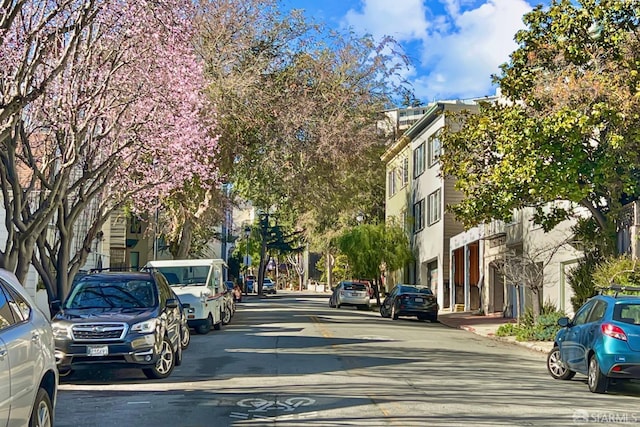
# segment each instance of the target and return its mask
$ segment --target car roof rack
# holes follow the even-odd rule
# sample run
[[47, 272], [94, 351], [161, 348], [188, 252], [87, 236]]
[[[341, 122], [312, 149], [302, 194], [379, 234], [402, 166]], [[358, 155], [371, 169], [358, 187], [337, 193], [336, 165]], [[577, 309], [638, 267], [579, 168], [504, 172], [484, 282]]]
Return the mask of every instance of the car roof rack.
[[88, 271], [88, 274], [93, 274], [105, 272], [139, 272], [140, 270], [136, 268], [132, 267], [108, 267], [104, 268], [93, 268]]
[[631, 286], [614, 284], [607, 287], [600, 288], [600, 294], [603, 294], [603, 292], [608, 290], [610, 291], [614, 291], [614, 298], [617, 298], [619, 293], [632, 292], [639, 292], [640, 294], [640, 286]]

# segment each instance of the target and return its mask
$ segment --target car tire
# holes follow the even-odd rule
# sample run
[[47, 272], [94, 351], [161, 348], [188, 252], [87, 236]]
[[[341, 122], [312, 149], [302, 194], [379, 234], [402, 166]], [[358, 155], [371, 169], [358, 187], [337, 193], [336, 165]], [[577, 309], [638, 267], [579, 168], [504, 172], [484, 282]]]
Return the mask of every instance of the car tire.
[[213, 320], [211, 314], [207, 317], [207, 318], [205, 323], [200, 325], [197, 327], [195, 329], [198, 334], [206, 334], [210, 332], [213, 325]]
[[554, 346], [548, 354], [547, 359], [547, 369], [552, 378], [562, 380], [569, 380], [575, 376], [575, 372], [570, 370], [565, 366], [560, 357], [560, 352], [558, 346]]
[[188, 326], [184, 324], [181, 328], [180, 342], [182, 349], [186, 349], [189, 347], [190, 341], [190, 330]]
[[51, 400], [47, 391], [43, 388], [39, 388], [36, 397], [29, 422], [29, 427], [53, 427], [53, 412]]
[[421, 321], [424, 321], [428, 319], [428, 317], [426, 315], [422, 314], [418, 315], [417, 314], [417, 319]]
[[222, 317], [222, 323], [226, 325], [226, 324], [230, 323], [231, 319], [231, 312], [229, 308], [223, 310]]
[[439, 321], [437, 317], [437, 315], [438, 314], [434, 315], [428, 318], [431, 323], [439, 323]]
[[391, 312], [391, 316], [392, 320], [398, 320], [399, 316], [397, 312], [396, 306], [395, 303], [392, 305]]
[[379, 310], [380, 312], [381, 317], [385, 318], [388, 317], [385, 313], [384, 306], [381, 306]]
[[160, 379], [167, 378], [172, 372], [176, 363], [176, 356], [174, 351], [168, 338], [164, 336], [159, 357], [156, 363], [152, 368], [143, 368], [143, 373], [150, 379]]
[[588, 386], [590, 391], [594, 393], [605, 393], [608, 385], [608, 377], [601, 372], [596, 356], [593, 354], [589, 360], [588, 373]]

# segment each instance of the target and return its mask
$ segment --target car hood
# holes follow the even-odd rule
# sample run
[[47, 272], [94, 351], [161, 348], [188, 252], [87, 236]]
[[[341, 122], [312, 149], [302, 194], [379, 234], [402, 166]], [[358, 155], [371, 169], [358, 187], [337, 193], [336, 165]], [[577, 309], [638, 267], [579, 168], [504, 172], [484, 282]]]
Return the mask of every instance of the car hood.
[[98, 321], [121, 322], [129, 323], [141, 319], [153, 317], [156, 310], [153, 308], [87, 308], [85, 309], [65, 309], [55, 315], [52, 321], [66, 321], [73, 322]]

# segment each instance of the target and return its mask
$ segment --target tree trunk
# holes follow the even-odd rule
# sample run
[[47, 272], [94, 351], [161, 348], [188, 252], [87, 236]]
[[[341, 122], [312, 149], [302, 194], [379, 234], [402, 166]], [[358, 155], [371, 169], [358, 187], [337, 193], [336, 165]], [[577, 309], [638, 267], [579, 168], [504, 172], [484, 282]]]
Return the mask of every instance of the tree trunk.
[[191, 247], [191, 243], [193, 234], [193, 224], [191, 218], [185, 218], [181, 233], [180, 241], [179, 241], [176, 253], [174, 255], [176, 259], [188, 259]]

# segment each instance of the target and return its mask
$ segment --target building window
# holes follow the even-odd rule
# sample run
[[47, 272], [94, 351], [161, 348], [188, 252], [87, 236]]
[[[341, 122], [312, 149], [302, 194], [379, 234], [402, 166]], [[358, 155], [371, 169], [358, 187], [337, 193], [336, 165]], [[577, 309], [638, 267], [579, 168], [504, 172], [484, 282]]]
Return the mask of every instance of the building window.
[[403, 158], [402, 169], [402, 186], [404, 186], [408, 184], [409, 180], [409, 161], [408, 157]]
[[425, 147], [424, 142], [416, 148], [414, 152], [414, 177], [417, 177], [424, 172], [425, 168]]
[[428, 196], [428, 225], [431, 225], [439, 221], [441, 217], [441, 190], [439, 189]]
[[414, 204], [413, 215], [414, 213], [414, 233], [419, 231], [424, 228], [424, 198], [418, 202]]
[[429, 138], [429, 142], [428, 153], [429, 159], [428, 166], [431, 167], [436, 164], [441, 153], [440, 131], [438, 131], [433, 135]]
[[130, 216], [130, 233], [133, 234], [140, 234], [142, 231], [142, 221], [138, 218], [134, 216]]
[[396, 179], [395, 180], [396, 171], [397, 170], [393, 169], [389, 171], [388, 172], [388, 188], [389, 196], [392, 196], [397, 192]]

